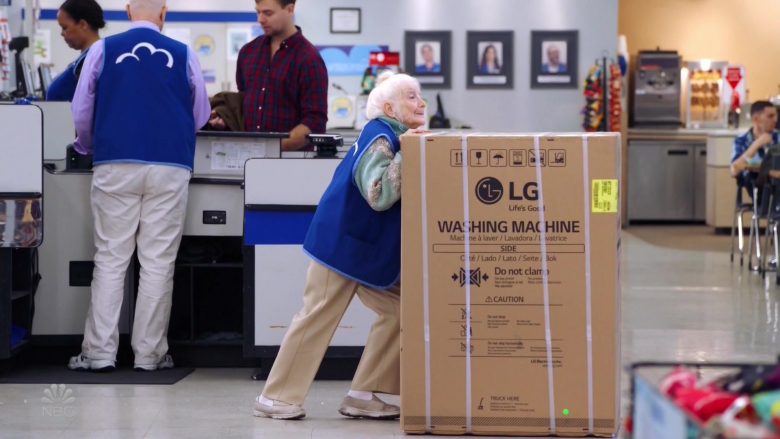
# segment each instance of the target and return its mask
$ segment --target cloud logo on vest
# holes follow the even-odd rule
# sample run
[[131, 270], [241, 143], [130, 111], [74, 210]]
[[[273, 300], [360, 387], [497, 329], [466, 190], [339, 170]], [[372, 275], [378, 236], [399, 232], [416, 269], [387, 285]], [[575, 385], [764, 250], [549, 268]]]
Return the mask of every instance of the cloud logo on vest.
[[125, 53], [121, 55], [117, 58], [115, 63], [118, 64], [122, 63], [125, 59], [130, 58], [134, 58], [136, 61], [141, 62], [140, 57], [135, 53], [142, 48], [146, 48], [152, 56], [157, 53], [161, 53], [167, 56], [168, 61], [166, 65], [168, 68], [172, 68], [174, 64], [173, 56], [170, 52], [164, 49], [158, 49], [150, 43], [146, 42], [143, 42], [136, 45], [131, 52]]

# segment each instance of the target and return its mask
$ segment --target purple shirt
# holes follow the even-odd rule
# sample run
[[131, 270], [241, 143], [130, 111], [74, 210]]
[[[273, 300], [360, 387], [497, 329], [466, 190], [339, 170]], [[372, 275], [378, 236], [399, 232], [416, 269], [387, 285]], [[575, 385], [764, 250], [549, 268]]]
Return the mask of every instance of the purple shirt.
[[[84, 61], [79, 82], [76, 89], [72, 103], [72, 112], [77, 133], [77, 138], [74, 143], [75, 150], [82, 154], [88, 154], [92, 152], [94, 147], [92, 143], [92, 131], [94, 119], [95, 99], [98, 80], [102, 72], [104, 61], [104, 40], [99, 40], [92, 45]], [[193, 103], [193, 112], [196, 130], [205, 125], [209, 120], [211, 109], [203, 78], [199, 60], [192, 50], [188, 45], [188, 74]], [[131, 29], [140, 28], [146, 28], [158, 31], [161, 30], [154, 24], [147, 21], [136, 21], [131, 24]]]

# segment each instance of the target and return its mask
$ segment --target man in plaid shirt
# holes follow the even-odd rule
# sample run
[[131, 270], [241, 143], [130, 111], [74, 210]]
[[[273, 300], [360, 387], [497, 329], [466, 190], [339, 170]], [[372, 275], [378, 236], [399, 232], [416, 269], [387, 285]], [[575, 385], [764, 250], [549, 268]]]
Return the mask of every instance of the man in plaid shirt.
[[[328, 77], [325, 64], [318, 51], [302, 34], [301, 29], [294, 25], [295, 0], [255, 0], [258, 20], [265, 34], [244, 46], [239, 52], [236, 77], [238, 90], [244, 93], [243, 109], [245, 131], [270, 132], [290, 132], [290, 138], [282, 141], [282, 150], [300, 150], [308, 147], [307, 135], [313, 133], [324, 133], [326, 129]], [[213, 127], [222, 128], [225, 124], [217, 117], [213, 117], [211, 123]]]

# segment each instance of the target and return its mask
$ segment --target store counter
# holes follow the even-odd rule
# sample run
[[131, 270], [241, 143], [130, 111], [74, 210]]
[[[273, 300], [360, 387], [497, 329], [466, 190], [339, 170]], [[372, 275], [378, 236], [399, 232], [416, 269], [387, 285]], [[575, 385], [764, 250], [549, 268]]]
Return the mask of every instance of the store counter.
[[[253, 159], [248, 161], [245, 170], [245, 224], [244, 243], [245, 247], [244, 356], [270, 358], [274, 356], [295, 313], [300, 309], [307, 269], [311, 260], [303, 251], [302, 244], [320, 199], [341, 160], [333, 159], [289, 160]], [[350, 306], [335, 333], [327, 356], [343, 358], [359, 358], [368, 333], [376, 316], [356, 299]]]
[[707, 184], [706, 193], [707, 207], [706, 224], [714, 228], [721, 233], [730, 231], [733, 224], [737, 185], [731, 174], [730, 166], [734, 140], [738, 136], [744, 133], [746, 129], [738, 131], [714, 131], [707, 137]]
[[[293, 220], [311, 217], [340, 160], [356, 139], [359, 132], [350, 130], [337, 133], [344, 137], [344, 144], [331, 159], [316, 158], [316, 152], [281, 152], [281, 141], [287, 134], [265, 133], [198, 132], [184, 230], [175, 270], [173, 300], [168, 337], [174, 355], [185, 349], [189, 356], [193, 349], [232, 346], [246, 357], [272, 358], [294, 313], [299, 307], [309, 258], [302, 252], [301, 245], [308, 223]], [[35, 300], [36, 312], [32, 333], [44, 343], [69, 344], [82, 337], [89, 302], [94, 250], [90, 194], [92, 172], [88, 169], [72, 169], [67, 166], [66, 147], [73, 139], [73, 123], [52, 125], [44, 130], [45, 150], [43, 184], [47, 195], [44, 199], [46, 240], [40, 250], [40, 271], [42, 278]], [[348, 312], [334, 339], [336, 357], [359, 357], [374, 316], [370, 311], [356, 303]], [[120, 334], [130, 334], [138, 265], [132, 263], [127, 277], [120, 321]], [[43, 105], [53, 120], [70, 121], [67, 105]], [[267, 225], [258, 227], [257, 219]]]
[[[252, 157], [281, 157], [281, 141], [287, 134], [263, 133], [199, 132], [197, 138], [193, 173], [190, 183], [184, 231], [175, 274], [174, 305], [169, 333], [172, 344], [177, 341], [197, 342], [209, 334], [241, 336], [242, 247], [244, 194], [242, 186], [244, 161]], [[84, 321], [89, 303], [94, 251], [93, 226], [90, 203], [91, 170], [67, 169], [64, 148], [73, 138], [72, 124], [68, 134], [62, 134], [58, 141], [45, 142], [43, 185], [47, 195], [44, 199], [46, 239], [40, 250], [40, 271], [42, 278], [36, 298], [36, 312], [33, 334], [39, 337], [83, 335]], [[135, 278], [131, 269], [126, 281], [126, 291], [120, 323], [120, 334], [129, 333], [134, 302]], [[236, 324], [220, 325], [203, 318], [202, 308], [216, 308], [218, 304], [233, 304], [223, 314], [228, 319], [231, 313]], [[61, 113], [61, 106], [51, 106], [48, 111]]]
[[708, 186], [714, 183], [716, 176], [708, 168], [713, 164], [709, 154], [722, 155], [719, 146], [717, 151], [708, 146], [710, 139], [727, 139], [732, 139], [741, 131], [733, 130], [709, 130], [632, 128], [628, 132], [628, 222], [650, 221], [657, 222], [705, 222], [711, 215], [715, 203], [721, 201], [708, 194]]

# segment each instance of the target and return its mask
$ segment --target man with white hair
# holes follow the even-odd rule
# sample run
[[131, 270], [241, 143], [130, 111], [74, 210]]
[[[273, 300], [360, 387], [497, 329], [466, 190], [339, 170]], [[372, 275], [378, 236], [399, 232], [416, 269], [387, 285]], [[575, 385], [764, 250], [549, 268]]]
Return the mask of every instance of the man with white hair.
[[567, 68], [566, 63], [561, 61], [561, 51], [559, 47], [554, 44], [550, 44], [546, 50], [547, 54], [547, 62], [542, 64], [542, 72], [547, 74], [562, 73], [567, 73]]
[[254, 404], [254, 416], [278, 419], [298, 419], [306, 416], [302, 405], [336, 328], [355, 294], [378, 315], [370, 333], [350, 390], [338, 410], [342, 415], [355, 418], [394, 419], [400, 415], [399, 407], [382, 402], [374, 393], [398, 394], [400, 390], [400, 211], [402, 157], [399, 138], [405, 132], [419, 129], [425, 122], [425, 106], [417, 80], [405, 74], [379, 77], [377, 86], [369, 95], [367, 109], [368, 122], [352, 149], [339, 165], [319, 204], [304, 242], [304, 250], [312, 259], [308, 270], [302, 309], [295, 315], [283, 341], [263, 391]]
[[174, 367], [168, 354], [167, 331], [170, 316], [174, 266], [184, 223], [189, 181], [194, 159], [195, 132], [209, 120], [210, 108], [198, 58], [189, 47], [161, 34], [166, 14], [165, 0], [130, 0], [127, 9], [132, 29], [93, 44], [85, 60], [71, 109], [77, 131], [76, 150], [82, 153], [95, 152], [91, 196], [94, 227], [95, 254], [91, 301], [87, 316], [81, 354], [70, 359], [69, 368], [75, 370], [105, 371], [114, 369], [118, 344], [118, 323], [123, 296], [127, 267], [136, 248], [141, 267], [132, 337], [135, 370], [147, 371]]

